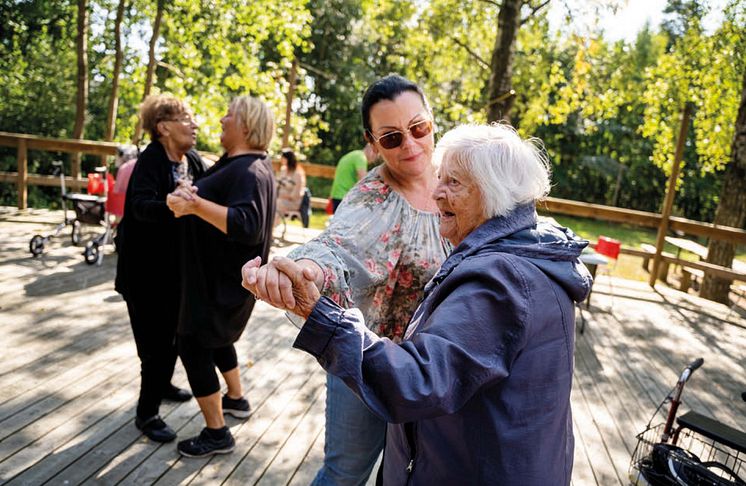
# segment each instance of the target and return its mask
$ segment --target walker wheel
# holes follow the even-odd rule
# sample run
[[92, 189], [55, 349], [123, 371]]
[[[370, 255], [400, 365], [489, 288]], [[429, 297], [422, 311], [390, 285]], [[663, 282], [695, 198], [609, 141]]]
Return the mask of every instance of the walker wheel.
[[96, 263], [98, 259], [99, 251], [99, 247], [98, 243], [94, 242], [89, 242], [86, 246], [83, 253], [85, 260], [87, 264], [92, 265]]
[[29, 246], [30, 251], [34, 257], [38, 256], [43, 253], [44, 249], [44, 238], [40, 235], [34, 235], [30, 241]]
[[72, 223], [72, 227], [71, 238], [72, 244], [76, 246], [80, 243], [82, 234], [81, 229], [81, 225], [79, 221], [75, 220]]

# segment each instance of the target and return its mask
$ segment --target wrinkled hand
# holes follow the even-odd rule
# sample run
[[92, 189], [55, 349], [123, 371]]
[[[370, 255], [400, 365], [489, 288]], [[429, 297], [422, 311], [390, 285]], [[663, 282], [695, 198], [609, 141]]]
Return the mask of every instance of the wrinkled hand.
[[276, 307], [287, 310], [304, 318], [308, 317], [321, 296], [315, 282], [320, 279], [319, 270], [313, 266], [281, 257], [276, 257], [266, 265], [260, 267], [262, 260], [258, 257], [246, 263], [242, 269], [243, 285], [258, 298], [266, 301]]
[[166, 203], [169, 208], [177, 218], [187, 215], [194, 214], [199, 203], [199, 198], [197, 195], [197, 186], [178, 186], [173, 192], [166, 197]]

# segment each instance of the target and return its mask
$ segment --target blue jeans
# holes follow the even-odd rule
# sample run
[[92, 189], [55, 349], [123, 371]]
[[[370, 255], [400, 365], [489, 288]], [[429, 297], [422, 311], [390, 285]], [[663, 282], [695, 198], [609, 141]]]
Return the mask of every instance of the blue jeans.
[[384, 446], [386, 422], [374, 415], [340, 379], [328, 373], [327, 380], [325, 445], [324, 450], [325, 457], [323, 465], [312, 482], [312, 486], [364, 485], [368, 479], [377, 459]]

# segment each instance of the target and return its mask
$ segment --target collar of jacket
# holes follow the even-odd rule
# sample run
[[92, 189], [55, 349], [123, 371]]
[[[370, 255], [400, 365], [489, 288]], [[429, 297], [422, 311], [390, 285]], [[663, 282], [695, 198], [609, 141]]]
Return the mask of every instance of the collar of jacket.
[[425, 287], [425, 293], [429, 293], [435, 285], [439, 284], [462, 260], [476, 252], [486, 244], [500, 239], [522, 230], [537, 226], [537, 215], [534, 202], [518, 206], [505, 216], [497, 216], [487, 220], [468, 235], [450, 254], [437, 273]]
[[152, 153], [153, 158], [159, 160], [164, 160], [170, 162], [169, 158], [164, 145], [160, 141], [156, 139], [151, 141], [145, 149], [143, 153], [147, 152]]

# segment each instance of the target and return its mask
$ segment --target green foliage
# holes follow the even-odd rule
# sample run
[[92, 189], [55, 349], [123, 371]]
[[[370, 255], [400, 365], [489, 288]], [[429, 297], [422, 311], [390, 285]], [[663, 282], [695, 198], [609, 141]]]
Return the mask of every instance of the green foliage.
[[66, 137], [72, 129], [75, 106], [76, 59], [75, 48], [75, 26], [66, 20], [74, 15], [75, 9], [67, 2], [58, 1], [50, 2], [41, 1], [21, 2], [3, 0], [0, 4], [0, 130], [40, 134], [57, 137]]
[[[481, 0], [255, 0], [173, 0], [166, 3], [160, 37], [156, 45], [157, 68], [153, 91], [174, 93], [193, 107], [199, 123], [198, 149], [219, 153], [220, 119], [232, 97], [248, 93], [262, 98], [272, 107], [277, 122], [276, 153], [284, 127], [288, 76], [294, 59], [298, 60], [297, 84], [293, 103], [289, 145], [306, 161], [333, 165], [342, 154], [363, 145], [359, 106], [362, 92], [374, 79], [391, 72], [400, 73], [422, 84], [431, 102], [440, 133], [460, 123], [484, 122], [486, 95], [500, 3]], [[513, 66], [513, 86], [516, 92], [512, 119], [522, 135], [542, 138], [554, 170], [553, 196], [651, 211], [659, 211], [679, 129], [680, 109], [688, 101], [694, 109], [674, 213], [710, 221], [717, 205], [721, 171], [728, 160], [746, 53], [744, 0], [729, 0], [721, 24], [712, 34], [703, 30], [700, 22], [710, 5], [704, 0], [669, 0], [665, 22], [659, 31], [645, 26], [633, 42], [608, 42], [600, 32], [591, 36], [566, 35], [550, 30], [546, 8], [529, 17], [519, 30]], [[75, 25], [76, 5], [70, 0], [0, 0], [0, 130], [69, 138], [73, 126], [76, 83]], [[124, 63], [120, 82], [115, 141], [126, 142], [132, 138], [143, 91], [148, 47], [157, 2], [150, 0], [129, 0], [123, 27]], [[86, 138], [102, 139], [114, 61], [113, 23], [118, 0], [90, 0], [91, 28], [89, 43], [90, 79]], [[50, 161], [60, 155], [39, 152], [30, 155], [30, 171], [50, 173]], [[56, 188], [34, 188], [30, 198], [39, 204], [56, 199]], [[0, 170], [14, 170], [15, 153], [0, 149]], [[314, 195], [325, 197], [330, 181], [308, 179]], [[0, 185], [0, 200], [12, 204], [16, 196], [11, 184]], [[84, 171], [95, 163], [95, 157], [84, 160]]]
[[640, 132], [655, 143], [653, 162], [670, 174], [680, 117], [679, 111], [687, 102], [693, 105], [693, 133], [690, 137], [689, 148], [695, 145], [700, 172], [704, 174], [722, 170], [730, 157], [730, 145], [733, 139], [733, 129], [740, 98], [741, 78], [745, 65], [744, 53], [746, 30], [743, 13], [737, 25], [738, 19], [727, 20], [712, 36], [704, 35], [697, 18], [687, 20], [688, 28], [680, 38], [676, 40], [670, 51], [660, 56], [655, 66], [651, 67], [646, 74], [647, 88], [642, 96], [646, 104], [645, 121]]
[[307, 131], [315, 133], [318, 140], [317, 146], [304, 141], [299, 151], [305, 154], [308, 160], [315, 163], [333, 165], [345, 152], [362, 147], [363, 143], [359, 106], [362, 93], [376, 75], [366, 60], [373, 57], [373, 44], [368, 42], [363, 21], [364, 10], [361, 2], [353, 0], [311, 0], [307, 5], [313, 17], [308, 43], [313, 47], [300, 53], [299, 58], [304, 74], [304, 85], [310, 88], [302, 93], [297, 112], [299, 116], [305, 118]]
[[307, 176], [307, 186], [311, 192], [312, 196], [315, 197], [328, 198], [331, 191], [332, 180], [324, 178], [312, 176]]

